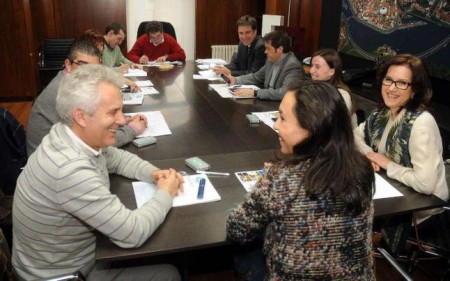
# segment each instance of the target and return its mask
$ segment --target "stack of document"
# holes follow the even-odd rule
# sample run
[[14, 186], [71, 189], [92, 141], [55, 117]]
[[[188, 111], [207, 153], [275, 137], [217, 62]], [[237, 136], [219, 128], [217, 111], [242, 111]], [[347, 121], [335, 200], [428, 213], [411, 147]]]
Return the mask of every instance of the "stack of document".
[[209, 64], [224, 65], [228, 63], [225, 60], [221, 59], [208, 58], [210, 59], [197, 59], [195, 62], [199, 64]]
[[180, 61], [169, 61], [159, 62], [155, 61], [151, 61], [146, 64], [142, 64], [142, 66], [157, 67], [158, 67], [164, 64], [179, 65], [181, 65], [184, 64]]
[[139, 86], [141, 90], [140, 92], [144, 94], [144, 95], [148, 95], [159, 94], [159, 92], [152, 86], [154, 86], [152, 82], [149, 80], [143, 80], [141, 81], [135, 81], [138, 87]]
[[125, 77], [134, 77], [145, 76], [143, 77], [147, 76], [147, 72], [143, 70], [137, 69], [129, 69], [127, 73], [124, 74]]
[[252, 114], [256, 115], [261, 121], [271, 128], [276, 131], [273, 126], [279, 116], [279, 111], [269, 111], [265, 112], [252, 112]]
[[[173, 207], [177, 207], [191, 205], [196, 204], [213, 202], [222, 200], [220, 196], [206, 175], [202, 174], [196, 174], [198, 175], [184, 176], [184, 191], [179, 193], [174, 199], [173, 203]], [[145, 182], [133, 182], [132, 184], [133, 186], [136, 202], [138, 209], [142, 206], [152, 198], [157, 189], [156, 184]], [[199, 186], [200, 179], [205, 179], [205, 185], [202, 199], [197, 198]]]
[[198, 75], [195, 74], [193, 75], [193, 79], [206, 79], [211, 81], [220, 80], [218, 81], [222, 81], [224, 80], [211, 69], [207, 69], [209, 70], [201, 70]]
[[244, 99], [252, 98], [256, 98], [253, 96], [248, 97], [244, 96], [238, 96], [234, 95], [233, 91], [236, 89], [241, 88], [247, 88], [255, 90], [259, 90], [260, 88], [256, 86], [252, 85], [239, 85], [231, 86], [231, 87], [226, 84], [210, 84], [209, 86], [213, 89], [223, 98], [232, 98], [237, 99], [246, 98]]
[[139, 92], [137, 93], [124, 93], [123, 96], [123, 105], [140, 105], [143, 103], [144, 95], [143, 93]]

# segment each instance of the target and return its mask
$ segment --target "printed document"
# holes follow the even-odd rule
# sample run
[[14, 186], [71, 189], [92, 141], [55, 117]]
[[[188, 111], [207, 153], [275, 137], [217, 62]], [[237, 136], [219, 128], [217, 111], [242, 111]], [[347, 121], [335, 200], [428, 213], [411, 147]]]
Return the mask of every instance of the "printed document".
[[231, 90], [231, 89], [244, 88], [248, 88], [256, 90], [259, 90], [259, 87], [253, 85], [249, 85], [231, 86], [231, 87], [226, 84], [210, 84], [209, 86], [213, 89], [223, 98], [243, 99], [255, 98], [254, 96], [248, 97], [235, 96]]
[[256, 115], [261, 121], [271, 128], [276, 131], [273, 127], [274, 124], [279, 116], [279, 112], [277, 111], [269, 111], [265, 112], [252, 112], [252, 114]]
[[137, 136], [137, 138], [149, 136], [157, 136], [168, 135], [172, 134], [164, 118], [164, 117], [160, 111], [147, 111], [149, 112], [144, 112], [128, 113], [125, 115], [133, 116], [136, 114], [141, 114], [145, 115], [148, 121], [148, 126], [144, 131], [143, 133]]
[[123, 105], [140, 105], [143, 103], [144, 95], [143, 93], [139, 92], [137, 93], [123, 93]]
[[155, 86], [153, 84], [150, 80], [137, 80], [139, 81], [135, 81], [136, 85], [140, 87], [151, 87]]
[[[173, 203], [173, 207], [177, 207], [191, 205], [196, 204], [207, 203], [221, 200], [221, 198], [217, 191], [209, 180], [207, 176], [203, 174], [195, 174], [197, 175], [184, 176], [184, 191], [175, 197]], [[132, 183], [136, 201], [137, 207], [139, 208], [142, 206], [152, 198], [157, 189], [156, 185], [152, 183], [144, 182], [134, 182]], [[199, 186], [199, 182], [202, 178], [206, 181], [202, 200], [197, 198]]]
[[141, 91], [138, 93], [142, 93], [144, 95], [152, 95], [159, 94], [159, 90], [158, 92], [154, 87], [140, 87]]
[[264, 176], [264, 171], [262, 170], [257, 170], [253, 171], [246, 171], [236, 172], [235, 174], [238, 179], [244, 188], [247, 192], [250, 192], [258, 181]]
[[129, 69], [127, 73], [124, 74], [125, 77], [130, 77], [135, 76], [133, 77], [145, 76], [143, 77], [147, 76], [147, 72], [143, 70], [137, 69]]

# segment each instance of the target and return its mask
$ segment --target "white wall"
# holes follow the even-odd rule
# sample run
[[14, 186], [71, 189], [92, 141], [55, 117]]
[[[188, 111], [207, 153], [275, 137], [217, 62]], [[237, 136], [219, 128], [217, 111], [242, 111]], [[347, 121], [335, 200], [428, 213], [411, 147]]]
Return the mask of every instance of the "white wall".
[[126, 15], [127, 21], [126, 25], [127, 31], [127, 42], [128, 50], [130, 50], [135, 43], [138, 26], [143, 21], [157, 20], [170, 22], [174, 26], [178, 42], [185, 51], [188, 60], [193, 60], [195, 56], [195, 0], [126, 0]]

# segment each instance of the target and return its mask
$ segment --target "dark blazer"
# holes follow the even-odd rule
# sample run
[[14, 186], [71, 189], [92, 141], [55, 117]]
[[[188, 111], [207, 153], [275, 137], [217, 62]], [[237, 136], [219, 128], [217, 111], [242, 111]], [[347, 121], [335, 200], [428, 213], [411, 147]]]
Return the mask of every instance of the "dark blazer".
[[239, 43], [238, 48], [238, 52], [234, 54], [230, 62], [226, 67], [231, 71], [231, 76], [238, 76], [258, 71], [265, 63], [266, 59], [264, 42], [261, 37], [257, 36], [250, 46], [250, 47], [245, 46], [242, 42]]

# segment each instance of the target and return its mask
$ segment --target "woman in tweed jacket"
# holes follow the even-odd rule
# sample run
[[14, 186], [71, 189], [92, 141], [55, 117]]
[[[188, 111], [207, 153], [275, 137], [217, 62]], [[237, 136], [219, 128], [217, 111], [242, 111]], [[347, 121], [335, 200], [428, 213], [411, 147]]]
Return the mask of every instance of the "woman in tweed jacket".
[[[265, 175], [256, 185], [245, 201], [230, 213], [227, 222], [227, 237], [242, 244], [264, 235], [264, 251], [267, 273], [264, 280], [375, 280], [372, 266], [373, 262], [371, 254], [373, 207], [372, 203], [374, 175], [370, 163], [355, 147], [348, 110], [341, 96], [335, 87], [325, 82], [313, 82], [304, 86], [294, 85], [289, 88], [280, 105], [280, 116], [273, 127], [278, 130], [282, 156], [265, 169]], [[251, 271], [249, 279], [254, 280]]]

